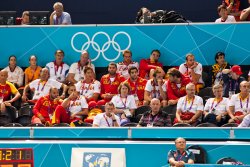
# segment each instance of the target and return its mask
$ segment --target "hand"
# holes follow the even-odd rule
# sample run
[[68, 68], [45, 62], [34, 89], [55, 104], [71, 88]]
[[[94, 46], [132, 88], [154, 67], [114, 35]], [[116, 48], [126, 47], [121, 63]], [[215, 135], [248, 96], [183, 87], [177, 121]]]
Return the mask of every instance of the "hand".
[[40, 122], [45, 123], [45, 120], [43, 116], [41, 115], [37, 117], [42, 121]]
[[65, 93], [63, 93], [60, 97], [60, 98], [58, 96], [58, 100], [59, 99], [65, 99]]
[[194, 65], [193, 65], [189, 68], [193, 69], [197, 67], [198, 63], [196, 62], [194, 62]]
[[26, 95], [24, 94], [23, 93], [22, 100], [23, 102], [27, 102], [28, 99]]
[[6, 101], [4, 102], [5, 106], [11, 106], [11, 103], [8, 101]]
[[112, 116], [111, 117], [114, 121], [115, 119], [115, 114], [113, 113], [111, 113]]
[[173, 105], [177, 104], [177, 100], [169, 100], [168, 103], [168, 105]]
[[50, 16], [51, 17], [53, 17], [56, 13], [56, 11], [53, 11]]

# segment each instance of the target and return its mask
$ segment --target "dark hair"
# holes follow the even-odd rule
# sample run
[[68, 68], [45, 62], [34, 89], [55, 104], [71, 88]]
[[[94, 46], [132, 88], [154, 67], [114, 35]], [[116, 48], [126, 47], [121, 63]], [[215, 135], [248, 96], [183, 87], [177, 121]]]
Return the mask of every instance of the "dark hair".
[[151, 51], [151, 55], [153, 52], [157, 52], [159, 54], [159, 58], [161, 56], [161, 52], [157, 49], [155, 49]]
[[117, 64], [114, 62], [110, 62], [108, 66], [109, 67], [110, 65], [114, 65], [117, 69]]
[[58, 53], [62, 53], [64, 57], [64, 51], [60, 49], [58, 49], [57, 51], [56, 49], [55, 55]]
[[128, 94], [129, 94], [131, 89], [130, 85], [126, 82], [122, 82], [119, 86], [118, 88], [118, 92], [120, 95], [122, 86], [124, 86], [128, 88]]
[[181, 73], [178, 69], [174, 68], [170, 68], [167, 73], [169, 75], [174, 76], [172, 77], [176, 76], [177, 78], [181, 78]]
[[94, 71], [91, 67], [87, 67], [87, 65], [84, 69], [84, 74], [88, 73], [86, 72], [90, 70], [94, 73]]
[[129, 68], [128, 71], [129, 75], [131, 72], [131, 71], [136, 69], [138, 73], [138, 69], [134, 66], [133, 66]]
[[136, 23], [140, 23], [140, 21], [142, 17], [143, 13], [143, 9], [147, 7], [142, 7], [142, 9], [141, 7], [137, 13], [136, 20], [135, 21]]
[[159, 72], [161, 71], [155, 70], [153, 74], [153, 77], [156, 77], [157, 74], [162, 72]]
[[16, 60], [16, 56], [15, 55], [11, 55], [10, 57], [9, 55], [9, 62], [11, 58], [14, 57]]
[[223, 56], [225, 59], [225, 53], [221, 52], [217, 52], [215, 55], [215, 61], [217, 64], [217, 58], [218, 60], [219, 56]]
[[224, 5], [219, 5], [217, 9], [218, 14], [222, 9], [226, 9], [228, 8]]
[[108, 102], [104, 105], [107, 106], [111, 106], [115, 107], [114, 103], [110, 101], [111, 102]]

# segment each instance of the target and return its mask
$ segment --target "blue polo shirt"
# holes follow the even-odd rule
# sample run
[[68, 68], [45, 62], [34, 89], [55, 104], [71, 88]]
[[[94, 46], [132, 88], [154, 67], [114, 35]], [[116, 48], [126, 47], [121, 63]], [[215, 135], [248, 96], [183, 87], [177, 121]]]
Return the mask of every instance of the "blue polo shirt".
[[193, 153], [193, 152], [185, 150], [187, 151], [185, 151], [181, 154], [179, 150], [170, 150], [168, 153], [168, 162], [170, 158], [174, 158], [175, 161], [184, 161], [186, 164], [190, 158], [191, 159], [194, 161], [195, 159], [195, 157]]

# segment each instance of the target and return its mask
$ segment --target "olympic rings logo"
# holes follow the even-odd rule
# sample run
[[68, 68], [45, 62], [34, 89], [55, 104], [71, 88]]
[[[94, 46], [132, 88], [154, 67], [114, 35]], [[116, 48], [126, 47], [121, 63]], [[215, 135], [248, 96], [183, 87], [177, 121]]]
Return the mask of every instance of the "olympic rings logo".
[[[114, 61], [118, 59], [121, 53], [125, 50], [129, 49], [131, 45], [131, 39], [130, 35], [123, 31], [122, 31], [115, 33], [111, 40], [109, 35], [105, 32], [99, 32], [95, 33], [91, 39], [90, 38], [87, 34], [83, 32], [79, 32], [73, 35], [71, 39], [71, 45], [72, 47], [75, 51], [80, 53], [85, 50], [88, 50], [90, 46], [97, 52], [97, 55], [93, 58], [90, 59], [93, 61], [97, 60], [101, 54], [105, 60], [110, 61]], [[118, 35], [125, 35], [128, 39], [128, 43], [127, 47], [123, 49], [116, 40], [116, 39]], [[88, 40], [86, 42], [82, 44], [81, 48], [76, 48], [74, 44], [74, 41], [77, 36], [83, 36], [83, 37]], [[111, 46], [112, 46], [114, 50], [118, 52], [118, 54], [113, 58], [108, 58], [105, 54], [105, 53], [110, 47]], [[95, 40], [95, 38], [101, 35], [107, 38], [107, 42], [105, 42], [101, 47]]]

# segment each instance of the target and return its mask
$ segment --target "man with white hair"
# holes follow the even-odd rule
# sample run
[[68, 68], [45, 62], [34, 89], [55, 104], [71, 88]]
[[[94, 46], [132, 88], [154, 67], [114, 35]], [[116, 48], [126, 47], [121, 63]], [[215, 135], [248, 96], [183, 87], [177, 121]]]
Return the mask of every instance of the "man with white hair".
[[71, 17], [69, 13], [65, 12], [64, 11], [63, 4], [61, 2], [57, 2], [53, 5], [54, 11], [50, 16], [50, 25], [70, 25], [72, 24], [71, 19]]
[[95, 73], [95, 68], [94, 64], [91, 63], [91, 59], [89, 57], [89, 53], [85, 50], [83, 51], [82, 52], [80, 56], [80, 60], [77, 62], [73, 63], [70, 67], [67, 79], [70, 83], [74, 83], [75, 84], [79, 81], [83, 80], [84, 78], [84, 69], [87, 67], [91, 67]]
[[187, 123], [193, 126], [195, 126], [199, 123], [203, 110], [203, 99], [195, 94], [195, 85], [192, 83], [190, 83], [186, 85], [186, 91], [187, 95], [183, 97], [182, 97], [178, 100], [177, 107], [175, 123]]

